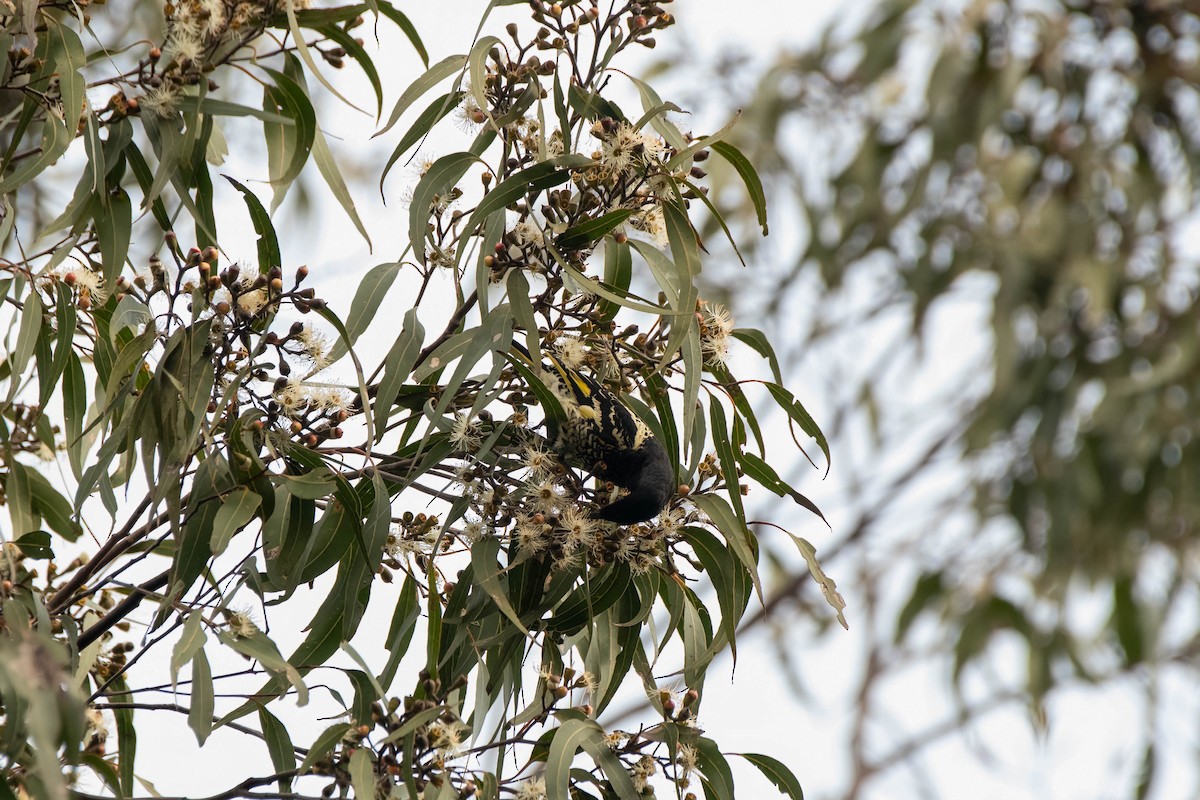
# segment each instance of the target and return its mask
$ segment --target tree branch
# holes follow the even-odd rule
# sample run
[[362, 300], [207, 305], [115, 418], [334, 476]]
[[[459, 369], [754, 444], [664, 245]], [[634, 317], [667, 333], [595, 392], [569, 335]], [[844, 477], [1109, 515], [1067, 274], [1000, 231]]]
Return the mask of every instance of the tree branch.
[[156, 592], [167, 584], [170, 574], [170, 570], [166, 570], [135, 588], [130, 596], [115, 606], [101, 619], [80, 634], [78, 646], [81, 650], [95, 641], [140, 605], [145, 597]]

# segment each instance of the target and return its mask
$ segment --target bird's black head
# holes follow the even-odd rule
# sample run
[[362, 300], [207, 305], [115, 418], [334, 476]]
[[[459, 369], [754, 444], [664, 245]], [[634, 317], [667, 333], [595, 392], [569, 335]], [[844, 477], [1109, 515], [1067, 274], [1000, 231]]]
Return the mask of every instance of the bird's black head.
[[650, 438], [640, 450], [644, 457], [640, 468], [628, 483], [629, 494], [594, 513], [596, 518], [625, 525], [646, 521], [658, 514], [666, 505], [675, 491], [674, 470], [662, 445], [656, 439]]

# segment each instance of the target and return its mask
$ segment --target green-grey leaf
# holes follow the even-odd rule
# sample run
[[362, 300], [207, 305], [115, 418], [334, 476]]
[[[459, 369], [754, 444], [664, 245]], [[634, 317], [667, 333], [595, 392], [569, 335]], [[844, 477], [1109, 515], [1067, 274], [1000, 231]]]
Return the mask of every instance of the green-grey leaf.
[[766, 198], [762, 182], [752, 164], [738, 148], [724, 140], [711, 143], [712, 150], [727, 160], [739, 174], [745, 184], [755, 210], [758, 222], [764, 236], [768, 235], [768, 228]]
[[331, 753], [342, 740], [351, 727], [350, 723], [338, 723], [327, 728], [311, 745], [305, 758], [297, 772], [301, 775], [306, 775], [315, 763]]
[[[294, 747], [286, 726], [263, 706], [259, 706], [258, 711], [260, 726], [276, 774], [288, 773], [296, 767], [296, 756]], [[286, 793], [290, 791], [292, 782], [290, 777], [281, 777], [278, 782], [279, 792]]]
[[345, 181], [328, 147], [324, 134], [318, 129], [315, 134], [312, 153], [320, 173], [343, 209], [369, 247], [373, 246], [371, 239], [358, 213]]
[[261, 501], [261, 496], [244, 486], [238, 486], [225, 497], [214, 519], [211, 537], [211, 550], [214, 555], [219, 555], [224, 552], [233, 536], [253, 519]]
[[203, 745], [211, 732], [213, 724], [213, 714], [215, 707], [215, 701], [211, 668], [203, 648], [197, 650], [192, 658], [191, 683], [191, 703], [188, 716], [188, 724], [195, 734], [199, 744]]
[[785, 794], [793, 800], [803, 800], [804, 796], [802, 788], [798, 780], [789, 768], [777, 759], [765, 755], [752, 753], [737, 754], [752, 764], [779, 789], [781, 793]]
[[345, 326], [349, 341], [340, 338], [331, 349], [328, 357], [331, 362], [335, 362], [343, 356], [370, 324], [403, 265], [395, 261], [375, 266], [362, 278], [350, 307], [350, 311], [346, 319]]
[[171, 679], [173, 687], [177, 679], [179, 669], [191, 660], [194, 655], [203, 648], [207, 638], [202, 626], [203, 616], [200, 611], [192, 611], [187, 616], [182, 627], [181, 634], [173, 649], [170, 664]]
[[763, 593], [757, 567], [757, 560], [753, 536], [746, 527], [743, 520], [736, 516], [723, 497], [712, 493], [702, 493], [691, 496], [693, 501], [709, 518], [721, 533], [730, 547], [749, 574], [761, 602], [763, 598]]
[[460, 54], [447, 57], [431, 67], [422, 75], [410, 84], [399, 97], [385, 125], [374, 136], [383, 135], [394, 126], [404, 112], [418, 99], [443, 80], [461, 71], [466, 61], [466, 56]]

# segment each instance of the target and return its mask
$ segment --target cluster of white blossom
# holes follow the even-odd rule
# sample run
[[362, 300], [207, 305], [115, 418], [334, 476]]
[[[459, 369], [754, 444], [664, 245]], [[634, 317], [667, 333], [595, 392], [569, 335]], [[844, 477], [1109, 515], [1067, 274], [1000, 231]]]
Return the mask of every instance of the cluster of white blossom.
[[734, 329], [734, 318], [727, 308], [715, 302], [705, 302], [702, 308], [699, 321], [701, 351], [707, 363], [724, 363], [728, 355], [729, 340]]
[[[145, 83], [139, 103], [143, 108], [161, 116], [169, 116], [175, 113], [186, 87], [203, 77], [215, 59], [246, 43], [265, 19], [271, 16], [279, 6], [275, 0], [176, 0], [165, 5], [167, 36], [157, 60], [161, 67], [154, 79]], [[293, 7], [299, 9], [308, 6], [308, 0], [291, 0]]]
[[347, 412], [353, 399], [350, 391], [342, 387], [323, 384], [309, 383], [299, 379], [288, 379], [272, 395], [286, 416], [294, 418], [299, 417], [310, 411]]

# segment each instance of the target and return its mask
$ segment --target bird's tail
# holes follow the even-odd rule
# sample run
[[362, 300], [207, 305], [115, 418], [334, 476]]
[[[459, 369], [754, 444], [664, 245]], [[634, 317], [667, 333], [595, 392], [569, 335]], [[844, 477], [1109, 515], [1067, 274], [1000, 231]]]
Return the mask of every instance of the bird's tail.
[[514, 339], [512, 342], [512, 347], [518, 354], [522, 356], [525, 361], [532, 366], [536, 364], [527, 348], [518, 341]]

